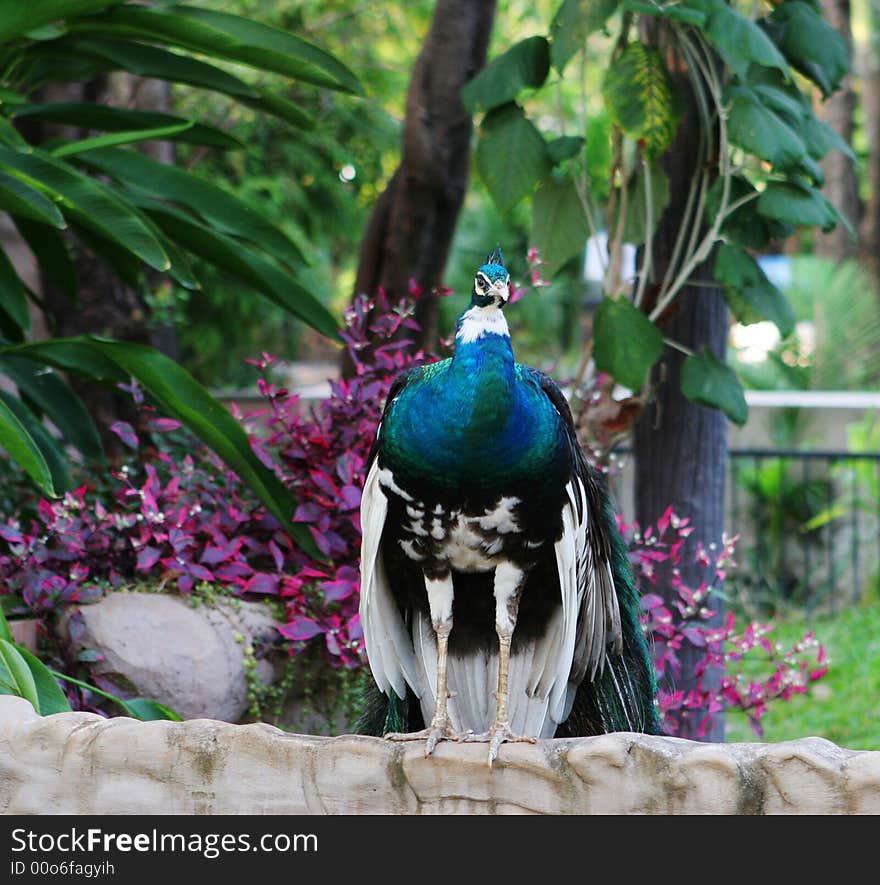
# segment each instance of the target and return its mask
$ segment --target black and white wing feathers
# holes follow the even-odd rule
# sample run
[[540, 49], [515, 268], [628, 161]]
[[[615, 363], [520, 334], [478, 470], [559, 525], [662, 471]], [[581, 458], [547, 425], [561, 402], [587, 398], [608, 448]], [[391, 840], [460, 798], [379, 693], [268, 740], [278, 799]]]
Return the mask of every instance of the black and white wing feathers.
[[604, 524], [601, 508], [606, 496], [599, 477], [587, 461], [579, 445], [569, 405], [561, 391], [551, 378], [538, 370], [530, 369], [529, 374], [551, 401], [562, 419], [572, 457], [572, 470], [567, 484], [562, 516], [563, 532], [555, 546], [563, 608], [563, 649], [561, 667], [568, 661], [571, 669], [565, 674], [569, 697], [584, 678], [594, 679], [603, 670], [609, 648], [618, 655], [622, 648], [621, 617], [612, 568], [611, 542]]

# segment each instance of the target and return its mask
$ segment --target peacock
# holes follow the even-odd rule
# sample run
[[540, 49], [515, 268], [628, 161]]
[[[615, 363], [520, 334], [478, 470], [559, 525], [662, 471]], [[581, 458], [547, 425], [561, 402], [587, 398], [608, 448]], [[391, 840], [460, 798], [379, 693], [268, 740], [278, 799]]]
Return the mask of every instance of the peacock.
[[375, 682], [357, 730], [397, 741], [425, 740], [428, 756], [442, 740], [487, 742], [490, 767], [504, 742], [627, 731], [657, 733], [656, 686], [646, 640], [639, 622], [639, 598], [603, 476], [580, 450], [568, 401], [548, 374], [515, 362], [505, 311], [511, 280], [498, 246], [475, 273], [471, 302], [458, 319], [452, 358], [404, 371], [391, 386], [369, 459], [361, 504], [362, 540], [360, 618], [369, 665]]

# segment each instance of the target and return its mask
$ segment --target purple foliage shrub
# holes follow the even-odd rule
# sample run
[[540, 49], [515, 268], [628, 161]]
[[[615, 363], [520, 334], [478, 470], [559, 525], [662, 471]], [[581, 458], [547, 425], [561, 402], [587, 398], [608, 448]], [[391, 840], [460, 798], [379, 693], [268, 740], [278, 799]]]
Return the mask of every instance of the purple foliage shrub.
[[[692, 531], [687, 518], [680, 518], [669, 507], [657, 523], [641, 532], [637, 523], [626, 525], [620, 519], [620, 527], [629, 542], [630, 557], [641, 594], [643, 626], [651, 641], [655, 671], [661, 684], [658, 701], [665, 732], [676, 733], [680, 719], [700, 716], [696, 736], [703, 737], [716, 714], [726, 709], [744, 712], [757, 736], [763, 735], [761, 720], [771, 702], [807, 693], [811, 684], [825, 675], [829, 667], [825, 651], [810, 631], [792, 645], [774, 644], [767, 638], [774, 626], [751, 621], [740, 630], [733, 611], [728, 610], [721, 625], [706, 624], [714, 614], [706, 603], [712, 593], [719, 592], [728, 571], [736, 566], [734, 558], [736, 538], [724, 537], [720, 546], [698, 543], [692, 555], [706, 577], [698, 587], [687, 586], [681, 575], [685, 543]], [[678, 653], [687, 645], [702, 649], [702, 656], [695, 666], [696, 687], [688, 692], [664, 687], [664, 683], [673, 687], [683, 671]], [[665, 596], [652, 591], [662, 582], [667, 586]]]

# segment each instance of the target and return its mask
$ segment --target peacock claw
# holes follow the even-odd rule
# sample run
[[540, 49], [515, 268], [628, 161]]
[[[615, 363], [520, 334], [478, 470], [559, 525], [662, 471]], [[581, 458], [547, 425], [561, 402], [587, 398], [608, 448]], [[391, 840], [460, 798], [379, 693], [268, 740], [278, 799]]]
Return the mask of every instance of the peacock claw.
[[441, 720], [433, 723], [428, 727], [417, 732], [407, 733], [400, 733], [394, 732], [385, 734], [384, 739], [394, 741], [411, 741], [426, 740], [425, 757], [432, 755], [438, 743], [443, 740], [452, 740], [457, 742], [466, 739], [466, 735], [456, 732], [449, 727], [448, 721]]
[[536, 743], [537, 739], [531, 736], [518, 735], [512, 732], [507, 723], [496, 723], [486, 732], [477, 734], [469, 732], [462, 736], [461, 740], [465, 742], [486, 742], [490, 743], [488, 758], [488, 762], [490, 769], [497, 757], [502, 743], [509, 742], [523, 742]]

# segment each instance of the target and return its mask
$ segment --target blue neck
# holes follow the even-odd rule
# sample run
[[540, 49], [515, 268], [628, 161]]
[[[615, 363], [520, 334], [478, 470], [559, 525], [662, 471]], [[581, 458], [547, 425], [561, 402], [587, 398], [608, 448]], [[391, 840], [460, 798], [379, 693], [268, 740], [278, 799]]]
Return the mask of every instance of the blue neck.
[[467, 437], [483, 439], [493, 435], [506, 424], [514, 407], [515, 377], [515, 362], [510, 338], [506, 335], [487, 333], [472, 341], [456, 340], [456, 349], [446, 381], [448, 395], [451, 403], [455, 403], [459, 411], [458, 421], [465, 423]]
[[438, 485], [465, 486], [472, 489], [494, 488], [518, 477], [543, 475], [558, 457], [558, 415], [536, 385], [525, 381], [515, 361], [509, 336], [487, 331], [483, 324], [465, 330], [460, 322], [453, 359], [425, 366], [419, 379], [406, 387], [396, 401], [384, 429], [384, 453], [400, 482], [428, 482]]

